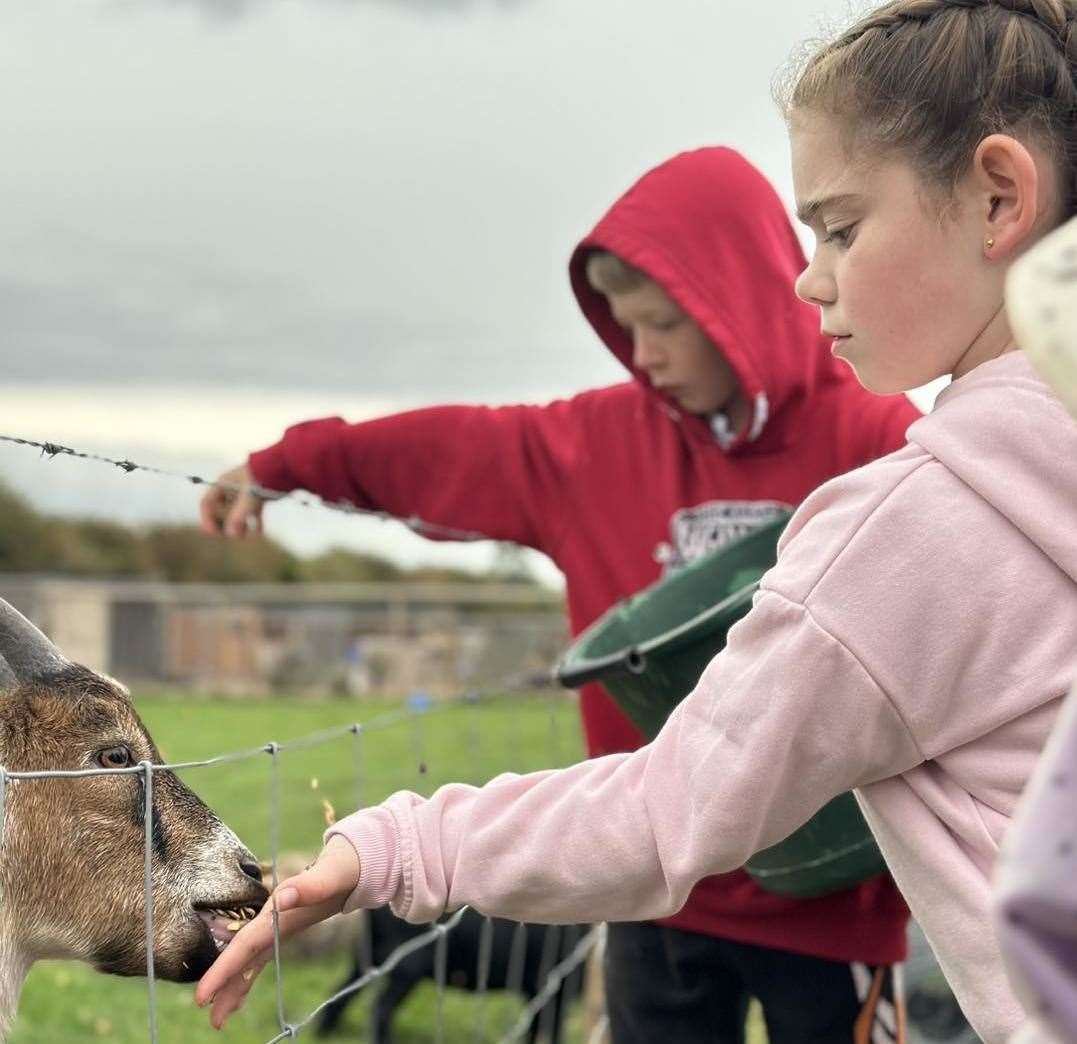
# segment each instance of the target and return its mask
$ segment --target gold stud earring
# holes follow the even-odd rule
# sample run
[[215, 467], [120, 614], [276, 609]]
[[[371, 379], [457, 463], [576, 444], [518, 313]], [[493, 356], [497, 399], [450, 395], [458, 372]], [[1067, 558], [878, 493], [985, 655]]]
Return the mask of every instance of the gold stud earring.
[[989, 236], [986, 241], [986, 248], [989, 249], [993, 248], [995, 244], [995, 240]]

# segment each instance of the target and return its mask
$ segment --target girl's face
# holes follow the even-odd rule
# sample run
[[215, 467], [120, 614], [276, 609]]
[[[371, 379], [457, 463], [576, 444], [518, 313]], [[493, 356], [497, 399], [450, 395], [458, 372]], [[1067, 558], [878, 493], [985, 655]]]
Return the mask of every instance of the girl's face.
[[850, 156], [841, 125], [824, 115], [796, 113], [791, 128], [794, 185], [799, 217], [813, 230], [817, 244], [811, 263], [797, 281], [797, 296], [820, 307], [823, 333], [834, 338], [833, 353], [850, 363], [862, 384], [874, 393], [889, 394], [915, 388], [945, 374], [960, 376], [985, 358], [1000, 353], [1008, 336], [1002, 311], [1004, 265], [991, 265], [985, 255], [984, 212], [976, 192], [959, 188], [954, 204], [941, 214], [938, 204], [926, 195], [923, 181], [910, 164], [894, 157], [867, 161]]

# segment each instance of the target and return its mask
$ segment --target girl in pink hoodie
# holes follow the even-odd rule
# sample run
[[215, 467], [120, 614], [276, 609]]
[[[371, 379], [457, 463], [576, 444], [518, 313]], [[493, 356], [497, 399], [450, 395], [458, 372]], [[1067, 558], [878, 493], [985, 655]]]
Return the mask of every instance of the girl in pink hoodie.
[[[557, 922], [658, 918], [678, 910], [699, 878], [741, 867], [752, 854], [786, 837], [836, 795], [854, 789], [885, 857], [978, 1034], [990, 1044], [1004, 1040], [1023, 1018], [1007, 983], [991, 922], [990, 873], [1017, 800], [1077, 669], [1077, 468], [1077, 428], [1018, 348], [1003, 308], [1003, 285], [1010, 262], [1074, 212], [1077, 146], [1076, 0], [893, 0], [812, 55], [785, 94], [799, 216], [816, 233], [817, 249], [796, 290], [817, 307], [834, 349], [871, 391], [890, 395], [952, 374], [932, 414], [912, 425], [905, 448], [822, 486], [796, 512], [750, 612], [651, 745], [558, 771], [502, 776], [481, 788], [450, 784], [426, 800], [405, 792], [337, 823], [313, 869], [280, 884], [275, 899], [286, 935], [340, 910], [388, 904], [410, 921], [425, 922], [461, 905], [520, 920]], [[200, 1004], [215, 999], [211, 1021], [221, 1026], [273, 951], [269, 907], [232, 942], [197, 988]]]

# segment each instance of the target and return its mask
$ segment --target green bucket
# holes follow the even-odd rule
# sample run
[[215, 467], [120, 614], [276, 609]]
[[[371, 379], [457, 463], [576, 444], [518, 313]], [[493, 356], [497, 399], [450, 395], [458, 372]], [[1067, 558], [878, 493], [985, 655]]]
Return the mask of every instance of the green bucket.
[[[762, 575], [776, 563], [776, 543], [790, 516], [784, 515], [660, 580], [613, 607], [575, 640], [555, 669], [560, 684], [574, 688], [595, 680], [601, 683], [645, 737], [654, 738], [675, 706], [695, 687], [705, 667], [724, 646], [731, 627], [747, 613]], [[815, 897], [848, 888], [884, 870], [885, 865], [853, 795], [844, 793], [827, 804], [808, 822], [784, 840], [750, 858], [745, 869], [768, 892], [791, 897]]]

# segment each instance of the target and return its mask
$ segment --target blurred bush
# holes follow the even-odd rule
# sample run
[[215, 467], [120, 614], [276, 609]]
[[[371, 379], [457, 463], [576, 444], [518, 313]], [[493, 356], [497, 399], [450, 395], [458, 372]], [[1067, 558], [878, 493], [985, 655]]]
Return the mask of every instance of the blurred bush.
[[[469, 572], [443, 568], [403, 569], [382, 557], [336, 548], [312, 558], [299, 558], [269, 537], [235, 542], [206, 537], [195, 526], [153, 525], [134, 528], [103, 520], [58, 518], [39, 513], [22, 497], [0, 482], [0, 573], [43, 573], [83, 577], [156, 579], [180, 582], [370, 582], [415, 581], [474, 582], [486, 579]], [[488, 579], [503, 581], [507, 577], [495, 566]]]

